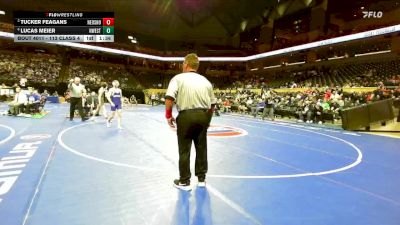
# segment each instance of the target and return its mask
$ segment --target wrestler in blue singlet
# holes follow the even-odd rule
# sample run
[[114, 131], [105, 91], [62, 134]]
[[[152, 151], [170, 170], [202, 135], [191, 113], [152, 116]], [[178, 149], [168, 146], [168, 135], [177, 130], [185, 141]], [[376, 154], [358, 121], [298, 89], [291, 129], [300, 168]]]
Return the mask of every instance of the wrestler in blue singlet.
[[117, 88], [113, 88], [109, 91], [111, 91], [112, 95], [110, 96], [112, 101], [114, 104], [115, 105], [111, 107], [111, 111], [116, 111], [118, 109], [122, 109], [122, 103], [121, 99], [122, 99], [121, 93], [121, 89]]

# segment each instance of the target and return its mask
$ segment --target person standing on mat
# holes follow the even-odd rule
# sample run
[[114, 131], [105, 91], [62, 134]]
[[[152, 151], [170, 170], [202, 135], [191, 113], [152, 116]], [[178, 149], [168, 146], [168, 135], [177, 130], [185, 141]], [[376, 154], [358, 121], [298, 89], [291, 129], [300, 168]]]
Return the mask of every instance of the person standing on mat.
[[122, 91], [119, 87], [119, 82], [116, 80], [115, 79], [112, 83], [112, 85], [113, 87], [109, 89], [109, 94], [106, 96], [111, 105], [111, 113], [106, 122], [107, 123], [107, 127], [110, 127], [110, 124], [115, 115], [115, 112], [117, 112], [117, 117], [118, 129], [122, 129], [121, 123], [122, 113]]
[[93, 114], [92, 118], [94, 119], [95, 115], [96, 117], [102, 110], [102, 114], [106, 119], [108, 118], [106, 109], [105, 105], [106, 97], [108, 90], [107, 91], [108, 86], [106, 82], [102, 82], [101, 85], [101, 86], [98, 91], [98, 104], [96, 109], [94, 113]]
[[88, 120], [87, 119], [83, 113], [82, 102], [82, 97], [84, 93], [86, 93], [85, 87], [84, 85], [80, 83], [80, 78], [78, 77], [73, 78], [75, 79], [71, 79], [68, 85], [68, 89], [70, 90], [70, 96], [71, 94], [70, 101], [70, 121], [73, 121], [75, 109], [77, 108], [81, 117], [82, 121]]
[[174, 187], [187, 191], [191, 191], [190, 180], [191, 176], [190, 167], [190, 154], [193, 141], [196, 151], [195, 170], [195, 174], [198, 178], [198, 187], [205, 187], [206, 183], [205, 181], [208, 168], [207, 153], [207, 132], [212, 116], [216, 101], [211, 83], [203, 76], [197, 73], [199, 62], [197, 55], [192, 53], [187, 55], [183, 63], [183, 73], [179, 74], [172, 78], [169, 84], [165, 99], [166, 111], [166, 118], [170, 127], [175, 128], [175, 119], [172, 115], [172, 109], [175, 101], [179, 113], [176, 119], [179, 153], [179, 168], [180, 178], [173, 181]]

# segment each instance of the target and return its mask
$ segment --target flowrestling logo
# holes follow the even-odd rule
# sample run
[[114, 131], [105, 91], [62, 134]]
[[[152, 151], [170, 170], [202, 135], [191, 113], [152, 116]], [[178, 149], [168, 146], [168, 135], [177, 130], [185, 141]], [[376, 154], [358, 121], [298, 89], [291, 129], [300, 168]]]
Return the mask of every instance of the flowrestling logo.
[[208, 129], [208, 135], [206, 136], [219, 137], [237, 137], [247, 135], [247, 131], [244, 130], [239, 128], [229, 126], [217, 125], [210, 125], [210, 127]]
[[383, 16], [383, 12], [381, 11], [362, 11], [363, 15], [363, 18], [382, 18]]

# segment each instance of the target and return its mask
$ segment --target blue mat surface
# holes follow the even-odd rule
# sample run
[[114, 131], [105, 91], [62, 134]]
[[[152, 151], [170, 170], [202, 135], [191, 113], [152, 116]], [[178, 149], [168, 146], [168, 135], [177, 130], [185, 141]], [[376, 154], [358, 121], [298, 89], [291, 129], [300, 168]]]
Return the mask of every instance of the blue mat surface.
[[[206, 189], [196, 188], [196, 177], [192, 178], [193, 191], [186, 193], [172, 187], [172, 180], [178, 176], [177, 165], [178, 161], [177, 140], [175, 131], [169, 128], [165, 120], [162, 106], [153, 107], [141, 106], [126, 109], [123, 115], [123, 131], [117, 130], [115, 122], [110, 129], [106, 127], [103, 119], [99, 118], [94, 122], [81, 123], [78, 119], [72, 122], [65, 120], [68, 106], [48, 104], [53, 112], [41, 120], [33, 120], [2, 117], [0, 124], [0, 161], [17, 160], [3, 157], [20, 156], [27, 161], [15, 163], [22, 168], [0, 168], [0, 180], [6, 177], [18, 177], [7, 193], [2, 194], [5, 185], [0, 182], [0, 224], [62, 225], [95, 224], [107, 225], [144, 224], [201, 224], [205, 225], [298, 224], [328, 225], [332, 224], [373, 225], [377, 224], [398, 225], [400, 220], [400, 163], [400, 139], [377, 136], [321, 127], [310, 127], [304, 124], [293, 124], [277, 122], [269, 122], [229, 115], [213, 118], [208, 141], [209, 169]], [[16, 152], [16, 146], [25, 147], [25, 152]], [[192, 171], [195, 157], [194, 150], [191, 157]]]

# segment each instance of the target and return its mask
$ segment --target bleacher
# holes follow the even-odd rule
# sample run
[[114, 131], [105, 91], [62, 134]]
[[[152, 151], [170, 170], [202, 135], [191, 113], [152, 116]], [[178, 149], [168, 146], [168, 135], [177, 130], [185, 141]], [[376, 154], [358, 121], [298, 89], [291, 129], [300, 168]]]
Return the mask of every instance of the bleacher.
[[83, 78], [83, 83], [90, 86], [97, 87], [99, 86], [101, 82], [105, 82], [110, 83], [114, 80], [119, 80], [122, 88], [131, 89], [141, 89], [142, 87], [138, 80], [126, 69], [125, 65], [121, 64], [108, 63], [102, 62], [98, 62], [91, 60], [76, 59], [71, 62], [69, 70], [69, 75], [68, 80], [76, 76]]
[[45, 54], [39, 53], [26, 53], [15, 51], [0, 51], [0, 81], [10, 83], [18, 82], [21, 78], [25, 78], [34, 83], [50, 83], [55, 84], [59, 76], [59, 73], [61, 69], [61, 64], [56, 56], [52, 55]]
[[348, 86], [376, 86], [378, 82], [383, 82], [389, 79], [393, 76], [400, 75], [400, 60], [391, 60], [393, 61], [370, 62], [366, 63], [354, 64], [343, 64], [331, 69], [326, 73], [321, 73], [308, 79], [301, 81], [301, 84], [310, 83], [314, 86], [339, 86], [343, 87]]

